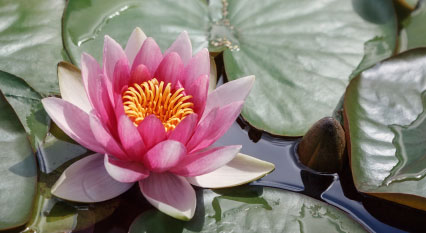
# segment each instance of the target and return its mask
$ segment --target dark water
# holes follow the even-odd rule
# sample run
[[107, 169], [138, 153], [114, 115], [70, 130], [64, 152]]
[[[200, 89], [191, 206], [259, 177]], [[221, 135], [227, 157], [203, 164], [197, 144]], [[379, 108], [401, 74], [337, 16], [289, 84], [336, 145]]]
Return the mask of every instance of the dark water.
[[[275, 138], [265, 133], [257, 132], [247, 125], [240, 119], [230, 129], [225, 136], [218, 141], [218, 144], [243, 144], [242, 152], [273, 163], [276, 165], [276, 170], [272, 173], [261, 179], [252, 183], [254, 185], [259, 185], [280, 188], [301, 193], [326, 202], [335, 206], [345, 211], [371, 232], [426, 232], [426, 212], [417, 210], [387, 201], [361, 194], [356, 191], [352, 180], [352, 176], [348, 165], [346, 163], [342, 173], [336, 174], [321, 174], [311, 170], [298, 162], [296, 150], [299, 140], [291, 140], [279, 138]], [[250, 137], [255, 140], [259, 140], [256, 143], [251, 140]]]

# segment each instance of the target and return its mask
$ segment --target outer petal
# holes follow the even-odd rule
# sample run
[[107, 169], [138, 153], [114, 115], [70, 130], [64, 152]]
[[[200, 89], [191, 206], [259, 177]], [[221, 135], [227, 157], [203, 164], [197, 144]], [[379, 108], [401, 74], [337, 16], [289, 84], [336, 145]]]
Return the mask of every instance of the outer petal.
[[143, 167], [142, 163], [133, 162], [129, 162], [115, 159], [106, 154], [104, 157], [104, 161], [105, 167], [109, 175], [117, 181], [125, 183], [132, 183], [144, 179], [149, 176], [149, 170]]
[[141, 48], [137, 54], [132, 65], [132, 70], [134, 70], [138, 65], [142, 64], [146, 66], [149, 70], [151, 74], [154, 74], [163, 57], [161, 50], [154, 40], [150, 37], [148, 37], [144, 42]]
[[157, 79], [158, 77], [159, 81], [164, 81], [167, 85], [167, 83], [171, 83], [174, 85], [181, 77], [183, 70], [184, 66], [178, 54], [174, 52], [170, 52], [167, 56], [166, 55], [159, 65], [154, 75]]
[[[206, 148], [212, 144], [218, 139], [223, 136], [238, 116], [240, 112], [243, 105], [242, 101], [234, 102], [223, 107], [217, 110], [214, 118], [210, 117], [211, 113], [203, 119], [200, 124], [195, 131], [193, 136], [190, 140], [187, 145], [187, 149], [191, 152]], [[212, 114], [214, 114], [215, 110], [211, 110]]]
[[188, 177], [197, 176], [205, 174], [213, 171], [223, 166], [232, 160], [240, 150], [242, 146], [240, 145], [235, 145], [231, 146], [217, 147], [205, 151], [192, 153], [185, 156], [180, 163], [169, 171], [174, 172], [172, 173]]
[[113, 78], [114, 70], [116, 63], [120, 60], [127, 57], [120, 45], [113, 39], [110, 37], [106, 35], [104, 40], [103, 61], [103, 65], [104, 73], [108, 79], [112, 82]]
[[143, 43], [147, 37], [146, 36], [144, 32], [138, 27], [136, 27], [133, 31], [127, 42], [125, 50], [124, 50], [127, 57], [130, 65], [132, 65], [133, 62], [136, 55], [142, 46]]
[[213, 108], [223, 106], [233, 102], [239, 101], [243, 101], [248, 95], [252, 87], [255, 80], [255, 76], [247, 76], [239, 79], [228, 82], [218, 87], [212, 92], [208, 95], [206, 105], [204, 112], [205, 115], [209, 113]]
[[190, 177], [186, 178], [191, 184], [205, 188], [224, 188], [231, 187], [248, 183], [258, 179], [273, 171], [275, 168], [274, 164], [249, 156], [244, 154], [238, 153], [234, 159], [224, 166], [212, 172], [200, 176]]
[[94, 109], [98, 111], [99, 107], [99, 101], [97, 93], [98, 93], [98, 89], [101, 87], [100, 80], [101, 70], [98, 63], [97, 62], [92, 56], [86, 53], [82, 53], [81, 58], [81, 68], [83, 81], [86, 91], [88, 97]]
[[134, 161], [142, 161], [142, 158], [146, 151], [144, 142], [136, 127], [130, 119], [125, 115], [121, 115], [118, 121], [118, 132], [120, 139], [121, 143], [129, 158]]
[[192, 47], [190, 39], [187, 32], [183, 31], [177, 38], [170, 47], [166, 50], [164, 54], [165, 56], [170, 53], [172, 52], [176, 52], [180, 57], [181, 58], [184, 65], [187, 65], [190, 60], [192, 57]]
[[193, 133], [198, 121], [198, 115], [195, 113], [187, 116], [181, 121], [173, 131], [169, 134], [168, 139], [175, 140], [180, 142], [185, 145], [186, 144]]
[[200, 116], [202, 116], [205, 107], [209, 86], [209, 79], [208, 75], [203, 75], [199, 77], [189, 86], [189, 87], [186, 91], [188, 95], [190, 95], [193, 97], [189, 100], [194, 104], [194, 112], [195, 112]]
[[154, 172], [164, 172], [175, 166], [180, 161], [182, 157], [186, 155], [186, 150], [185, 146], [181, 143], [177, 141], [171, 140], [166, 140], [155, 145], [152, 149], [148, 151], [144, 157], [144, 163], [148, 169]]
[[95, 109], [96, 113], [103, 123], [106, 123], [110, 121], [109, 117], [111, 105], [108, 92], [106, 89], [105, 77], [102, 76], [101, 70], [96, 60], [88, 54], [83, 53], [81, 57], [82, 71], [83, 82], [86, 89], [86, 92], [92, 105], [93, 109]]
[[82, 79], [81, 72], [78, 68], [71, 64], [67, 62], [59, 62], [57, 72], [58, 73], [59, 85], [60, 90], [62, 99], [63, 99], [73, 104], [88, 113], [93, 109], [89, 101]]
[[134, 184], [130, 183], [122, 183], [115, 180], [108, 174], [104, 166], [103, 155], [99, 154], [93, 154], [82, 159], [76, 162], [66, 169], [52, 188], [52, 194], [56, 196], [67, 200], [81, 202], [99, 202], [111, 199], [127, 191]]
[[85, 112], [74, 105], [61, 99], [53, 97], [49, 97], [42, 100], [43, 105], [45, 109], [54, 122], [69, 136], [76, 141], [85, 147], [93, 151], [101, 153], [105, 153], [105, 149], [103, 145], [96, 140], [94, 133], [91, 128], [90, 123], [90, 118], [94, 118], [94, 116]]
[[189, 62], [185, 69], [182, 80], [183, 85], [186, 87], [190, 86], [196, 79], [202, 75], [209, 75], [210, 73], [210, 59], [208, 50], [204, 48], [193, 57]]
[[196, 203], [196, 197], [195, 192], [191, 185], [184, 178], [168, 173], [152, 173], [149, 177], [139, 182], [140, 188], [142, 193], [149, 202], [155, 207], [164, 213], [178, 219], [187, 221], [191, 219], [195, 213]]
[[152, 115], [148, 115], [139, 125], [138, 128], [137, 128], [142, 137], [146, 147], [146, 149], [150, 149], [158, 143], [166, 139], [166, 132], [164, 127], [162, 123], [155, 115], [151, 114]]

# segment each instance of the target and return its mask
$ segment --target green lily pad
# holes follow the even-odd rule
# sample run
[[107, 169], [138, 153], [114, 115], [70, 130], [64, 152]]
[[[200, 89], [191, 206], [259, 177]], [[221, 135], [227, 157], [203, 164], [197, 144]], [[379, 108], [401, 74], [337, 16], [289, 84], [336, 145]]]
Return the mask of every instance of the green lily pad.
[[140, 215], [133, 223], [129, 231], [131, 233], [154, 232], [158, 233], [165, 232], [181, 233], [182, 232], [215, 232], [318, 232], [318, 228], [323, 232], [365, 232], [361, 225], [350, 218], [342, 211], [327, 204], [303, 195], [273, 188], [249, 186], [241, 187], [223, 190], [215, 192], [207, 189], [201, 190], [197, 190], [197, 208], [194, 218], [188, 222], [183, 222], [172, 218], [164, 214], [157, 210], [150, 210]]
[[123, 47], [127, 42], [128, 38], [135, 27], [141, 27], [144, 32], [149, 36], [154, 37], [159, 45], [163, 50], [170, 46], [171, 44], [183, 30], [187, 30], [191, 37], [191, 41], [195, 51], [208, 46], [206, 31], [209, 22], [207, 6], [204, 1], [194, 0], [179, 1], [167, 0], [146, 0], [142, 1], [126, 0], [122, 1], [108, 0], [92, 0], [89, 5], [86, 0], [70, 0], [64, 13], [63, 26], [64, 45], [73, 63], [79, 66], [80, 57], [82, 52], [86, 52], [94, 56], [98, 61], [102, 61], [102, 52], [104, 35], [109, 35], [120, 43]]
[[425, 47], [426, 45], [426, 1], [420, 1], [419, 6], [416, 10], [411, 13], [412, 14], [401, 23], [403, 27], [401, 31], [400, 42], [400, 51], [404, 51], [410, 49], [420, 47]]
[[426, 166], [424, 154], [425, 150], [426, 134], [423, 130], [425, 126], [426, 86], [426, 49], [414, 49], [406, 52], [385, 61], [365, 71], [358, 77], [352, 80], [347, 90], [344, 103], [346, 132], [350, 142], [351, 166], [355, 184], [359, 191], [379, 196], [421, 209], [426, 210]]
[[257, 78], [255, 85], [245, 104], [242, 115], [249, 123], [258, 128], [274, 134], [290, 136], [302, 136], [314, 122], [326, 116], [330, 116], [347, 86], [353, 70], [359, 71], [392, 54], [395, 48], [396, 38], [396, 19], [392, 1], [344, 0], [317, 1], [283, 0], [258, 1], [216, 0], [209, 1], [209, 5], [199, 0], [173, 1], [169, 0], [119, 1], [94, 0], [89, 4], [84, 4], [85, 0], [71, 0], [65, 10], [63, 25], [65, 47], [74, 63], [78, 65], [80, 56], [83, 51], [89, 52], [99, 59], [102, 53], [103, 36], [108, 34], [124, 45], [133, 28], [137, 26], [141, 27], [147, 35], [155, 38], [163, 50], [168, 47], [181, 31], [188, 30], [195, 51], [207, 46], [211, 52], [224, 51], [224, 62], [228, 79], [233, 80], [253, 73]]
[[65, 0], [34, 0], [30, 1], [2, 0], [0, 4], [0, 69], [21, 77], [33, 87], [38, 92], [44, 95], [56, 94], [59, 92], [58, 83], [56, 75], [56, 66], [59, 61], [64, 60], [61, 36], [61, 18], [65, 3]]
[[37, 167], [35, 157], [25, 131], [16, 114], [13, 109], [9, 104], [3, 94], [0, 91], [0, 149], [0, 207], [0, 230], [7, 229], [22, 225], [27, 221], [30, 215], [36, 191], [37, 175]]
[[30, 140], [34, 150], [36, 150], [38, 145], [43, 141], [48, 131], [50, 120], [41, 103], [41, 96], [22, 79], [6, 72], [0, 71], [0, 89], [17, 114], [26, 131], [30, 136]]

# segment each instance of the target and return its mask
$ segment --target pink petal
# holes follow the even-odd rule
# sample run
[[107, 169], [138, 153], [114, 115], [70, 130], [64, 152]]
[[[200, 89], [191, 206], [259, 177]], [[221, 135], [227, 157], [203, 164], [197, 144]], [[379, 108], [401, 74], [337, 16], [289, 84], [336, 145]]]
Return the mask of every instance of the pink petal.
[[190, 60], [192, 57], [192, 47], [190, 39], [187, 32], [183, 31], [177, 38], [169, 48], [165, 51], [164, 56], [172, 52], [176, 52], [180, 57], [181, 58], [184, 65], [187, 65]]
[[50, 97], [42, 99], [42, 103], [45, 109], [54, 122], [69, 136], [76, 141], [85, 147], [93, 151], [101, 153], [105, 153], [105, 149], [103, 145], [99, 142], [96, 139], [90, 125], [90, 118], [95, 118], [94, 116], [85, 112], [74, 105], [61, 99], [53, 97]]
[[185, 69], [182, 80], [183, 81], [183, 85], [186, 87], [190, 86], [196, 79], [202, 75], [208, 75], [209, 77], [210, 71], [210, 59], [208, 49], [204, 48], [193, 57], [189, 62]]
[[196, 147], [207, 135], [211, 130], [214, 124], [214, 121], [216, 118], [217, 113], [219, 108], [218, 107], [210, 111], [210, 112], [203, 120], [199, 122], [192, 136], [189, 141], [186, 145], [188, 151], [192, 153], [192, 149]]
[[184, 66], [178, 54], [174, 52], [172, 52], [167, 55], [164, 58], [161, 62], [156, 71], [154, 75], [154, 77], [158, 78], [159, 81], [164, 81], [166, 84], [169, 83], [175, 84], [181, 77], [183, 70]]
[[103, 61], [103, 67], [104, 75], [107, 77], [106, 86], [109, 94], [110, 100], [113, 103], [114, 100], [112, 82], [113, 84], [114, 76], [114, 72], [115, 66], [118, 61], [122, 59], [127, 59], [127, 57], [124, 52], [120, 45], [113, 39], [110, 37], [106, 35], [105, 38], [104, 42]]
[[106, 154], [105, 153], [104, 160], [105, 168], [110, 176], [119, 182], [128, 183], [132, 183], [144, 179], [149, 176], [149, 170], [143, 167], [142, 163], [124, 161], [115, 159]]
[[133, 183], [122, 183], [115, 180], [108, 174], [105, 168], [103, 155], [99, 154], [93, 154], [77, 161], [67, 168], [52, 188], [52, 194], [63, 199], [79, 202], [98, 202], [111, 199], [123, 193], [132, 187]]
[[103, 61], [103, 66], [104, 72], [107, 78], [112, 82], [113, 78], [114, 70], [116, 63], [120, 60], [124, 58], [127, 59], [127, 57], [120, 45], [113, 39], [107, 35], [106, 35], [104, 39]]
[[245, 184], [261, 178], [274, 170], [275, 168], [274, 164], [246, 155], [240, 153], [235, 156], [235, 158], [224, 166], [218, 169], [200, 176], [188, 177], [187, 179], [191, 184], [205, 188], [225, 188], [232, 187]]
[[164, 172], [175, 166], [179, 162], [182, 157], [186, 155], [186, 150], [185, 146], [181, 143], [177, 141], [171, 140], [167, 140], [161, 142], [156, 145], [150, 150], [148, 151], [144, 157], [144, 163], [148, 169], [154, 172]]
[[101, 75], [100, 78], [100, 86], [101, 87], [96, 90], [96, 94], [98, 99], [98, 107], [96, 110], [97, 113], [99, 118], [105, 127], [109, 129], [111, 134], [118, 137], [118, 135], [116, 131], [116, 118], [114, 114], [114, 110], [113, 105], [110, 100], [110, 97], [107, 89], [106, 84], [108, 80]]
[[139, 182], [139, 185], [142, 193], [149, 202], [155, 207], [164, 213], [175, 218], [188, 221], [192, 218], [195, 212], [196, 204], [196, 197], [195, 192], [191, 185], [182, 177], [167, 173], [152, 173], [149, 177]]
[[199, 77], [189, 86], [189, 88], [185, 90], [187, 94], [192, 96], [192, 98], [188, 101], [191, 101], [194, 105], [193, 109], [194, 109], [195, 114], [196, 113], [200, 116], [202, 116], [205, 106], [208, 92], [209, 82], [209, 78], [207, 75], [203, 75]]
[[114, 69], [113, 90], [114, 98], [114, 107], [115, 105], [115, 101], [119, 98], [117, 97], [121, 97], [121, 92], [123, 88], [124, 87], [129, 84], [130, 76], [130, 68], [128, 63], [127, 58], [125, 58], [117, 61], [117, 62]]
[[148, 37], [144, 42], [141, 48], [137, 54], [132, 65], [132, 70], [133, 70], [138, 66], [141, 64], [145, 65], [149, 70], [151, 74], [154, 74], [163, 57], [161, 50], [154, 40], [150, 37]]
[[216, 107], [221, 107], [233, 102], [239, 101], [243, 101], [248, 95], [253, 85], [255, 80], [255, 76], [245, 76], [247, 77], [240, 78], [226, 83], [218, 87], [212, 92], [208, 95], [204, 112], [206, 114]]
[[129, 86], [136, 83], [138, 84], [142, 84], [144, 82], [148, 81], [152, 79], [152, 77], [148, 69], [145, 65], [141, 64], [140, 64], [133, 70], [132, 71], [130, 80], [128, 84]]
[[105, 152], [108, 154], [115, 156], [117, 158], [124, 160], [128, 160], [130, 159], [127, 155], [123, 150], [120, 144], [116, 141], [114, 137], [112, 137], [110, 132], [95, 118], [90, 118], [90, 128], [92, 129], [95, 139], [105, 148]]
[[171, 131], [168, 137], [169, 140], [175, 140], [180, 142], [185, 145], [186, 144], [193, 133], [198, 121], [198, 115], [195, 113], [187, 116], [177, 125], [175, 129]]
[[139, 124], [138, 128], [137, 128], [142, 137], [146, 147], [148, 150], [160, 142], [166, 139], [166, 132], [164, 127], [162, 123], [155, 115], [151, 114], [152, 115], [149, 115]]
[[147, 38], [144, 32], [138, 27], [136, 27], [133, 31], [127, 42], [125, 50], [124, 50], [130, 64], [131, 66], [137, 53], [140, 49], [141, 48], [144, 41]]
[[94, 109], [98, 109], [98, 104], [97, 89], [100, 88], [100, 80], [99, 80], [101, 73], [101, 69], [99, 65], [95, 59], [90, 55], [86, 53], [82, 53], [81, 58], [81, 69], [83, 82], [88, 98]]
[[129, 118], [125, 115], [121, 115], [118, 120], [118, 132], [120, 139], [121, 143], [129, 158], [134, 161], [142, 161], [142, 158], [146, 151], [144, 143], [141, 136], [138, 131], [137, 128]]
[[106, 85], [103, 81], [104, 79], [102, 75], [101, 70], [98, 64], [94, 58], [84, 52], [81, 57], [82, 71], [82, 76], [84, 85], [90, 101], [92, 105], [95, 110], [96, 114], [101, 120], [102, 122], [107, 123], [109, 119], [110, 110], [109, 95], [106, 89]]
[[[195, 131], [194, 134], [188, 143], [187, 146], [188, 151], [192, 152], [208, 147], [226, 133], [229, 128], [236, 119], [240, 113], [243, 105], [243, 101], [237, 101], [239, 102], [234, 102], [216, 110], [214, 109], [203, 119]], [[215, 116], [214, 118], [209, 115], [214, 114]]]
[[242, 146], [240, 145], [230, 146], [218, 147], [199, 152], [192, 153], [185, 156], [178, 165], [170, 170], [172, 172], [175, 174], [187, 177], [197, 176], [205, 174], [213, 171], [225, 165], [233, 159], [240, 150]]

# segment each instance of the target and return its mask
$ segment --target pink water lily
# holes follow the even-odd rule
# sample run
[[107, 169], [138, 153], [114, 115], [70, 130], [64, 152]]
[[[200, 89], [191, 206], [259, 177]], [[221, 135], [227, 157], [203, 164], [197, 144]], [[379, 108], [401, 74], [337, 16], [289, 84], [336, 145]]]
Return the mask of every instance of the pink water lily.
[[222, 188], [243, 184], [262, 177], [274, 169], [273, 164], [239, 153], [242, 145], [233, 145], [218, 147], [212, 146], [228, 129], [238, 116], [254, 81], [254, 77], [250, 76], [226, 83], [208, 94], [210, 67], [210, 58], [207, 49], [202, 50], [193, 56], [191, 42], [186, 32], [181, 33], [174, 43], [163, 53], [152, 38], [147, 38], [140, 29], [136, 28], [131, 35], [124, 50], [111, 37], [105, 36], [102, 68], [91, 55], [83, 53], [81, 57], [81, 76], [63, 67], [59, 67], [58, 74], [62, 99], [51, 97], [42, 100], [45, 109], [56, 124], [66, 133], [77, 142], [96, 153], [79, 160], [66, 169], [52, 189], [53, 194], [64, 199], [81, 202], [98, 202], [113, 198], [128, 190], [137, 181], [141, 192], [150, 203], [161, 211], [176, 218], [188, 220], [193, 217], [196, 205], [196, 196], [192, 185], [209, 188]]

